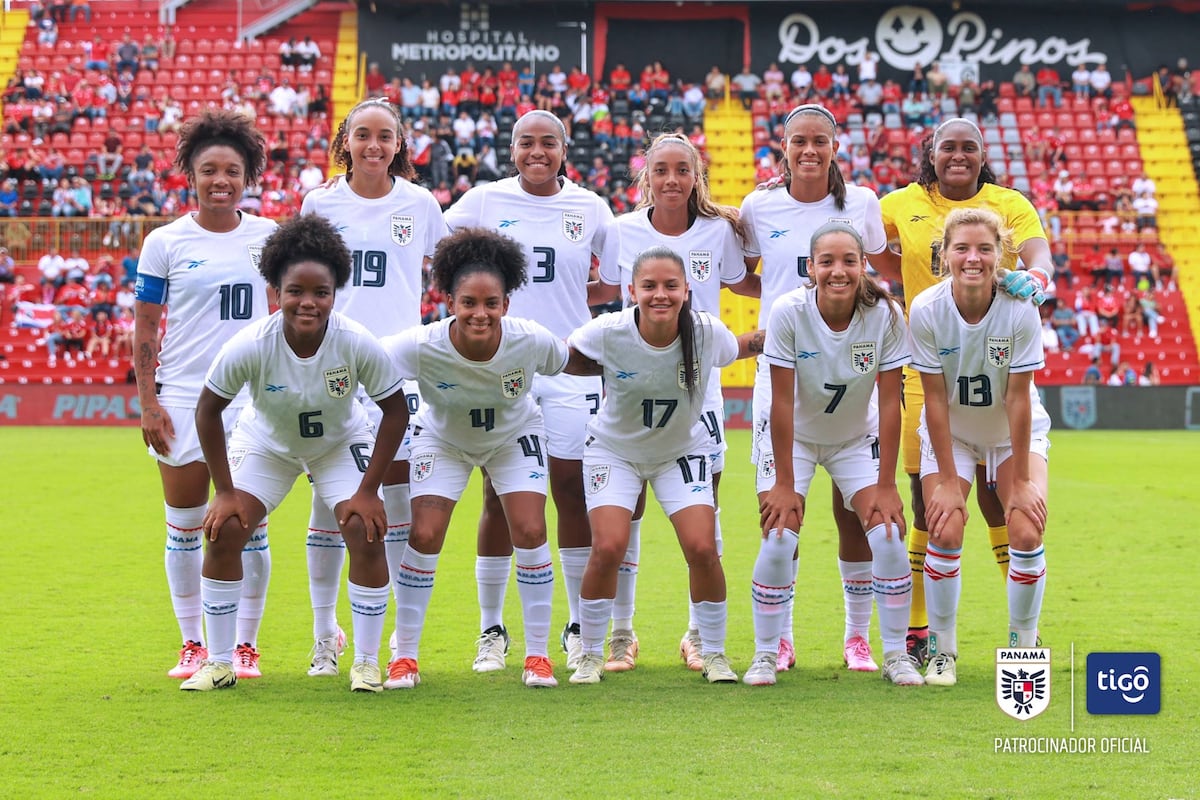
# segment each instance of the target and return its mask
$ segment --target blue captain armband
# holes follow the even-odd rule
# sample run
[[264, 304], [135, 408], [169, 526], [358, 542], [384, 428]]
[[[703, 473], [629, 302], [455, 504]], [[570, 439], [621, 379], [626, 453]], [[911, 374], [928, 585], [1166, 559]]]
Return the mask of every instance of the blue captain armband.
[[165, 303], [167, 290], [167, 283], [165, 279], [155, 276], [139, 273], [135, 285], [135, 297], [138, 301], [161, 305]]

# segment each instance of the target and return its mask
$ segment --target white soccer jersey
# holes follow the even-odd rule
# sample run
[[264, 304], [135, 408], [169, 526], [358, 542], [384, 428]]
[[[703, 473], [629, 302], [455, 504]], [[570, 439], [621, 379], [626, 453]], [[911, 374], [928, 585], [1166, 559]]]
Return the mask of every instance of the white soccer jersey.
[[238, 228], [226, 233], [215, 233], [202, 228], [189, 213], [145, 236], [138, 264], [138, 277], [135, 291], [138, 301], [166, 305], [166, 331], [162, 340], [155, 380], [161, 387], [158, 398], [164, 405], [195, 406], [209, 368], [222, 345], [246, 326], [269, 315], [265, 282], [257, 267], [263, 243], [278, 226], [273, 221], [243, 213]]
[[591, 318], [587, 302], [587, 287], [593, 254], [599, 256], [604, 250], [606, 227], [613, 217], [607, 203], [594, 193], [563, 179], [562, 189], [554, 195], [546, 197], [531, 195], [521, 188], [518, 178], [514, 177], [473, 188], [445, 212], [445, 220], [451, 230], [474, 226], [493, 229], [516, 240], [524, 249], [528, 265], [529, 282], [511, 295], [508, 314], [514, 317], [536, 320], [562, 339]]
[[567, 349], [563, 341], [537, 322], [507, 316], [502, 318], [501, 341], [497, 352], [489, 362], [471, 361], [460, 354], [449, 339], [453, 317], [386, 338], [384, 347], [404, 378], [418, 380], [422, 399], [414, 424], [430, 430], [434, 435], [467, 453], [482, 454], [507, 443], [533, 420], [541, 421], [541, 413], [530, 393], [535, 374], [552, 375], [560, 373], [566, 365]]
[[[969, 324], [962, 319], [953, 299], [951, 280], [945, 280], [919, 294], [909, 303], [913, 369], [925, 373], [944, 374], [949, 406], [951, 432], [954, 438], [979, 447], [990, 447], [1009, 441], [1010, 433], [1004, 403], [1009, 374], [1041, 370], [1044, 365], [1039, 312], [1033, 304], [998, 292], [984, 318], [978, 324]], [[1048, 419], [1035, 387], [1031, 382], [1030, 389], [1033, 420]]]
[[304, 460], [322, 455], [369, 427], [366, 411], [354, 397], [360, 385], [372, 400], [382, 400], [402, 389], [401, 378], [378, 340], [361, 325], [335, 312], [330, 315], [324, 339], [315, 355], [300, 359], [284, 339], [282, 312], [278, 312], [239, 333], [222, 348], [207, 376], [206, 386], [221, 397], [233, 398], [244, 385], [249, 385], [254, 414], [243, 414], [238, 431], [266, 449]]
[[688, 453], [707, 452], [709, 436], [697, 422], [714, 368], [727, 366], [737, 358], [738, 341], [718, 318], [703, 312], [695, 312], [697, 383], [694, 402], [689, 396], [685, 382], [682, 350], [678, 339], [667, 347], [652, 347], [642, 338], [635, 321], [635, 307], [618, 313], [601, 315], [571, 334], [567, 344], [603, 366], [606, 392], [599, 414], [588, 424], [589, 433], [597, 443], [632, 462], [657, 463]]
[[314, 189], [304, 197], [301, 213], [316, 213], [326, 218], [338, 229], [352, 255], [352, 276], [346, 286], [337, 292], [335, 308], [379, 337], [397, 333], [420, 324], [420, 305], [423, 288], [423, 260], [433, 255], [436, 245], [447, 233], [439, 205], [429, 191], [406, 180], [397, 178], [391, 191], [382, 198], [364, 198], [353, 191], [346, 180], [340, 180], [332, 187]]
[[[627, 289], [632, 281], [632, 265], [640, 253], [653, 246], [665, 246], [678, 254], [685, 264], [693, 309], [720, 317], [720, 293], [722, 284], [736, 284], [746, 276], [746, 270], [740, 242], [732, 227], [725, 219], [698, 217], [687, 231], [677, 236], [663, 234], [654, 229], [649, 216], [649, 207], [620, 216], [609, 225], [600, 266], [600, 280], [605, 283], [618, 285], [626, 302], [632, 302]], [[713, 408], [721, 406], [721, 385], [718, 371], [710, 381], [705, 406]]]
[[877, 434], [878, 413], [870, 407], [878, 373], [903, 366], [911, 361], [903, 311], [882, 301], [874, 307], [856, 309], [848, 329], [841, 331], [831, 331], [818, 310], [816, 289], [801, 288], [784, 295], [773, 306], [768, 324], [763, 355], [769, 365], [795, 370], [794, 436], [797, 441], [820, 445], [834, 445]]
[[811, 235], [821, 226], [834, 221], [847, 223], [857, 231], [863, 239], [866, 253], [880, 253], [887, 246], [878, 197], [868, 189], [852, 185], [847, 187], [845, 208], [839, 211], [831, 194], [816, 203], [803, 203], [795, 200], [785, 188], [766, 191], [756, 190], [747, 195], [741, 207], [741, 218], [746, 234], [744, 252], [747, 257], [761, 257], [762, 291], [759, 326], [765, 329], [773, 303], [783, 295], [808, 283], [808, 261]]

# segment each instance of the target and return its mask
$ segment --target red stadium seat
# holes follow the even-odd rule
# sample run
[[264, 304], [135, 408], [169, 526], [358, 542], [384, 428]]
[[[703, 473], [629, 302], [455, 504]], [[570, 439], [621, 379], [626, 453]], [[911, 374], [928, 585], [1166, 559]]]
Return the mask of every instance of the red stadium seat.
[[1056, 123], [1054, 113], [1047, 111], [1037, 112], [1036, 119], [1036, 123], [1039, 128], [1048, 129], [1055, 127]]
[[1014, 103], [1015, 111], [1019, 112], [1026, 111], [1030, 111], [1034, 110], [1034, 106], [1032, 98], [1023, 96], [1015, 98]]
[[1116, 135], [1117, 141], [1123, 143], [1136, 143], [1137, 140], [1135, 131], [1128, 128], [1121, 128]]
[[1015, 86], [1010, 82], [1003, 82], [999, 84], [998, 92], [1000, 98], [1016, 98], [1016, 93]]
[[1131, 160], [1124, 162], [1124, 166], [1125, 174], [1132, 176], [1136, 176], [1140, 175], [1144, 167], [1143, 162], [1140, 160]]
[[1095, 119], [1090, 111], [1075, 112], [1075, 126], [1081, 129], [1095, 129]]
[[1024, 131], [1038, 125], [1036, 115], [1030, 112], [1023, 112], [1017, 115], [1017, 125], [1018, 129]]
[[1055, 116], [1055, 122], [1057, 126], [1063, 129], [1068, 129], [1075, 128], [1076, 126], [1075, 116], [1069, 112], [1058, 112]]
[[997, 98], [996, 105], [998, 113], [1012, 113], [1015, 109], [1012, 97], [1001, 96]]
[[1097, 132], [1091, 128], [1083, 128], [1078, 130], [1079, 141], [1085, 144], [1097, 142]]
[[[1085, 156], [1083, 148], [1077, 144], [1066, 144], [1064, 147], [1064, 154], [1068, 160], [1075, 161], [1083, 159]], [[1090, 157], [1096, 157], [1095, 155]]]
[[1122, 145], [1120, 153], [1121, 157], [1128, 160], [1136, 159], [1140, 159], [1140, 150], [1138, 145], [1134, 143], [1127, 143]]

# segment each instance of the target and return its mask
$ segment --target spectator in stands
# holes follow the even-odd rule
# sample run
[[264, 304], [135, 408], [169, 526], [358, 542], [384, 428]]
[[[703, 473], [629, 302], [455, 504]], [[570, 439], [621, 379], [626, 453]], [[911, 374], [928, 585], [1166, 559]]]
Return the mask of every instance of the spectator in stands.
[[1051, 259], [1055, 269], [1054, 276], [1055, 282], [1064, 281], [1067, 289], [1072, 288], [1074, 281], [1074, 276], [1071, 267], [1071, 261], [1065, 242], [1060, 240], [1055, 242]]
[[1143, 170], [1137, 178], [1135, 178], [1130, 187], [1132, 192], [1135, 197], [1147, 192], [1153, 195], [1156, 193], [1156, 183], [1149, 177], [1147, 173]]
[[82, 256], [81, 251], [77, 248], [72, 249], [70, 257], [65, 259], [63, 268], [67, 282], [83, 284], [90, 270], [90, 265], [86, 258]]
[[840, 63], [836, 65], [831, 77], [831, 95], [834, 101], [843, 100], [848, 100], [851, 94], [850, 85], [850, 76], [846, 69], [845, 64]]
[[872, 114], [883, 115], [883, 88], [875, 79], [871, 78], [859, 84], [857, 95], [864, 116]]
[[382, 96], [384, 88], [388, 81], [380, 70], [380, 66], [378, 62], [371, 62], [368, 66], [368, 70], [365, 77], [365, 84], [368, 96], [375, 97]]
[[[12, 217], [16, 217], [20, 202], [19, 194], [17, 190], [17, 180], [10, 178], [4, 180], [3, 184], [0, 188], [0, 216]], [[5, 250], [3, 255], [7, 256], [7, 250]]]
[[411, 78], [406, 76], [401, 80], [399, 94], [399, 105], [403, 119], [408, 120], [415, 120], [421, 116], [421, 88], [414, 83]]
[[1139, 232], [1146, 229], [1157, 228], [1157, 213], [1159, 205], [1157, 200], [1151, 191], [1143, 191], [1134, 198], [1132, 205], [1136, 216], [1136, 225]]
[[1131, 280], [1131, 287], [1140, 291], [1146, 291], [1159, 285], [1159, 278], [1151, 257], [1147, 251], [1145, 243], [1139, 242], [1129, 254], [1127, 258]]
[[718, 65], [713, 65], [704, 78], [706, 96], [710, 100], [709, 107], [710, 110], [715, 110], [719, 101], [724, 98], [727, 84], [726, 77]]
[[1062, 108], [1062, 96], [1061, 77], [1056, 69], [1049, 66], [1044, 66], [1036, 72], [1037, 102], [1039, 106], [1044, 107], [1048, 106], [1049, 100], [1053, 99], [1055, 108]]
[[1076, 316], [1072, 309], [1065, 302], [1056, 301], [1050, 319], [1062, 351], [1071, 352], [1080, 338], [1080, 333], [1077, 327]]
[[1161, 284], [1159, 288], [1165, 288], [1169, 291], [1175, 291], [1176, 287], [1174, 279], [1175, 269], [1175, 264], [1174, 260], [1168, 252], [1163, 244], [1157, 243], [1153, 257], [1158, 273], [1159, 279]]
[[904, 93], [899, 84], [889, 78], [883, 83], [882, 100], [882, 106], [884, 114], [893, 113], [899, 113]]
[[88, 359], [92, 359], [98, 347], [103, 358], [108, 358], [112, 348], [115, 329], [108, 311], [103, 309], [96, 309], [88, 326], [89, 335], [85, 349], [85, 353]]
[[[114, 321], [114, 330], [112, 350], [113, 358], [131, 358], [133, 353], [134, 312], [132, 307], [127, 308], [120, 308]], [[132, 284], [129, 293], [132, 298]]]
[[1135, 117], [1134, 109], [1127, 99], [1123, 98], [1118, 98], [1111, 103], [1111, 113], [1109, 119], [1109, 126], [1116, 131], [1120, 131], [1123, 127], [1132, 130], [1136, 130]]
[[1040, 335], [1043, 351], [1049, 353], [1057, 353], [1060, 349], [1060, 341], [1051, 316], [1051, 310], [1048, 303], [1040, 307], [1039, 311], [1041, 318], [1041, 324]]
[[1143, 373], [1139, 376], [1137, 386], [1156, 386], [1160, 385], [1160, 377], [1156, 366], [1153, 361], [1147, 361], [1144, 366]]
[[101, 180], [113, 180], [123, 164], [122, 148], [124, 143], [121, 134], [110, 128], [103, 142], [102, 150], [96, 154], [96, 163], [97, 171]]
[[421, 110], [422, 116], [429, 120], [436, 120], [439, 111], [441, 107], [441, 91], [427, 79], [422, 81], [421, 92]]
[[879, 60], [877, 54], [871, 51], [867, 51], [858, 65], [858, 79], [860, 84], [869, 81], [873, 81], [877, 80], [877, 73]]
[[919, 61], [914, 64], [911, 78], [909, 83], [908, 90], [909, 94], [928, 94], [928, 82], [923, 65]]
[[1100, 315], [1100, 329], [1092, 344], [1088, 349], [1096, 358], [1101, 358], [1107, 352], [1110, 357], [1110, 366], [1115, 369], [1120, 361], [1121, 347], [1117, 331], [1117, 325], [1120, 309], [1119, 303], [1116, 298], [1109, 295], [1112, 299], [1113, 311], [1111, 318]]
[[1164, 321], [1164, 317], [1159, 313], [1159, 302], [1156, 289], [1152, 288], [1141, 293], [1138, 300], [1141, 312], [1141, 322], [1146, 331], [1148, 336], [1154, 339], [1158, 338], [1158, 326], [1160, 322]]
[[279, 116], [291, 116], [295, 114], [296, 109], [297, 93], [287, 77], [283, 77], [280, 82], [269, 94], [269, 112]]
[[137, 43], [133, 42], [130, 33], [125, 33], [120, 43], [116, 49], [116, 72], [129, 71], [136, 77], [140, 65], [139, 63], [141, 51]]
[[1091, 72], [1085, 63], [1080, 63], [1072, 73], [1071, 78], [1072, 83], [1071, 88], [1073, 94], [1078, 97], [1090, 97], [1090, 86]]
[[58, 35], [58, 31], [57, 24], [53, 18], [47, 16], [38, 21], [38, 32], [37, 39], [40, 44], [52, 47], [57, 43]]
[[[1117, 247], [1111, 247], [1104, 261], [1104, 290], [1110, 292], [1123, 283], [1124, 267], [1124, 261]], [[1105, 317], [1104, 311], [1106, 307], [1103, 302], [1103, 294], [1098, 300], [1098, 312], [1102, 319]]]
[[55, 247], [51, 247], [48, 252], [39, 259], [38, 268], [41, 275], [42, 297], [44, 302], [48, 303], [52, 301], [58, 288], [65, 282], [64, 266], [65, 260]]
[[1111, 87], [1112, 77], [1108, 70], [1104, 62], [1099, 62], [1092, 71], [1090, 77], [1090, 93], [1092, 97], [1096, 97], [1100, 96], [1111, 99], [1112, 95], [1112, 91]]
[[138, 246], [132, 245], [127, 255], [122, 259], [121, 266], [123, 273], [123, 282], [132, 283], [136, 281], [140, 250]]
[[297, 65], [301, 72], [311, 72], [321, 56], [321, 52], [319, 46], [311, 37], [306, 35], [302, 41], [295, 45], [294, 50], [294, 54]]
[[702, 120], [705, 108], [705, 95], [699, 84], [693, 83], [687, 85], [683, 92], [682, 99], [683, 113], [687, 119], [691, 122]]
[[982, 119], [986, 120], [994, 120], [997, 115], [996, 98], [997, 100], [997, 90], [994, 81], [985, 81], [979, 85], [977, 100], [977, 112]]
[[933, 61], [925, 73], [928, 89], [927, 94], [939, 104], [947, 95], [949, 87], [949, 76], [941, 70], [939, 61]]
[[812, 92], [819, 98], [818, 102], [824, 102], [828, 100], [833, 93], [834, 84], [833, 77], [826, 65], [823, 63], [818, 66], [816, 72], [812, 76]]
[[1138, 376], [1136, 372], [1128, 362], [1122, 361], [1116, 365], [1107, 382], [1108, 386], [1133, 386], [1137, 385]]
[[298, 57], [296, 51], [296, 40], [294, 36], [280, 43], [278, 51], [281, 69], [285, 71], [295, 71], [298, 61]]
[[754, 100], [758, 98], [758, 89], [762, 82], [761, 78], [752, 72], [747, 63], [740, 72], [732, 78], [732, 84], [737, 90], [744, 109], [749, 111]]
[[162, 51], [161, 45], [156, 41], [151, 33], [147, 32], [140, 47], [139, 60], [141, 68], [149, 70], [154, 74], [157, 74], [159, 68]]
[[1099, 364], [1099, 357], [1095, 356], [1085, 371], [1082, 381], [1083, 385], [1103, 385], [1104, 379]]
[[168, 97], [160, 102], [160, 110], [161, 114], [158, 129], [158, 133], [178, 133], [180, 129], [184, 112], [183, 108], [177, 99]]
[[[933, 107], [924, 93], [911, 93], [904, 97], [901, 108], [905, 123], [911, 129], [922, 129], [933, 125]], [[923, 129], [919, 132], [923, 135]]]
[[1016, 92], [1020, 96], [1033, 98], [1037, 86], [1036, 77], [1030, 68], [1029, 64], [1022, 64], [1012, 78], [1012, 83]]
[[[771, 62], [763, 75], [764, 94], [767, 100], [782, 100], [785, 96], [784, 73], [778, 66], [776, 62]], [[790, 80], [793, 94], [797, 99], [807, 97], [812, 88], [812, 76], [805, 64], [799, 64], [792, 74]]]
[[67, 22], [70, 3], [70, 0], [50, 0], [48, 8], [50, 18], [57, 23], [62, 24]]
[[[568, 90], [568, 79], [566, 74], [562, 71], [561, 66], [556, 63], [552, 67], [550, 71], [546, 76], [548, 86], [551, 92], [563, 94]], [[647, 72], [643, 71], [643, 82], [648, 90], [649, 88], [646, 78]], [[648, 65], [646, 70], [652, 70]]]
[[1085, 286], [1075, 295], [1075, 319], [1077, 330], [1080, 336], [1089, 339], [1096, 336], [1099, 331], [1099, 319], [1097, 315], [1097, 305], [1093, 287]]
[[15, 264], [6, 247], [0, 246], [0, 284], [12, 285], [15, 280]]

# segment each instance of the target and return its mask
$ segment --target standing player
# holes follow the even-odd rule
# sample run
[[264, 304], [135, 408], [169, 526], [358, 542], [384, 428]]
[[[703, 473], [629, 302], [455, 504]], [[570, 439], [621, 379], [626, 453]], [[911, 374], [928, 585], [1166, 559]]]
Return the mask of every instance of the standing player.
[[396, 656], [389, 665], [385, 689], [407, 689], [419, 684], [418, 647], [433, 587], [436, 567], [454, 509], [476, 465], [486, 470], [497, 493], [517, 557], [517, 581], [523, 609], [526, 641], [523, 682], [532, 688], [557, 686], [547, 651], [553, 592], [553, 570], [545, 523], [546, 464], [541, 414], [533, 398], [534, 374], [555, 375], [566, 366], [567, 350], [563, 341], [537, 323], [506, 316], [510, 295], [526, 281], [525, 261], [520, 245], [492, 230], [466, 228], [455, 232], [438, 246], [431, 271], [435, 284], [447, 295], [452, 317], [387, 338], [385, 345], [403, 375], [417, 379], [425, 401], [412, 427], [413, 523], [408, 544], [396, 573]]
[[[1036, 210], [1022, 193], [997, 185], [994, 173], [984, 158], [983, 136], [974, 122], [954, 117], [939, 125], [923, 150], [917, 180], [903, 189], [887, 194], [881, 203], [887, 237], [902, 248], [899, 255], [889, 250], [872, 257], [872, 263], [886, 278], [903, 281], [906, 296], [910, 299], [936, 283], [940, 274], [939, 258], [944, 224], [949, 212], [957, 208], [984, 207], [997, 213], [1015, 240], [1016, 251], [1000, 253], [1001, 268], [1009, 270], [1002, 285], [1005, 291], [1039, 303], [1054, 271], [1050, 250]], [[922, 576], [928, 536], [919, 468], [920, 452], [917, 431], [923, 402], [922, 383], [912, 366], [905, 371], [905, 407], [902, 437], [902, 463], [910, 479], [913, 518], [907, 539], [914, 580], [914, 593], [907, 642], [908, 650], [923, 664], [927, 659], [927, 623]], [[983, 479], [976, 497], [986, 522], [993, 553], [1002, 574], [1007, 575], [1009, 562], [1008, 543], [1004, 507]], [[1028, 270], [1016, 270], [1018, 257]]]
[[627, 550], [632, 515], [644, 482], [648, 482], [673, 525], [688, 564], [691, 600], [694, 604], [701, 641], [703, 675], [713, 684], [738, 681], [724, 650], [727, 614], [725, 577], [717, 551], [709, 465], [710, 437], [699, 419], [713, 371], [761, 349], [761, 332], [746, 334], [740, 342], [717, 318], [690, 309], [687, 275], [681, 258], [668, 247], [656, 246], [643, 251], [632, 264], [633, 281], [628, 290], [637, 306], [592, 320], [570, 336], [571, 371], [605, 375], [606, 393], [600, 413], [590, 425], [585, 461], [588, 506], [594, 542], [584, 578], [580, 600], [582, 657], [571, 683], [596, 684], [605, 675], [603, 645], [617, 589], [617, 572]]
[[[865, 251], [872, 258], [886, 246], [877, 197], [870, 189], [846, 185], [837, 163], [837, 125], [832, 115], [820, 105], [802, 105], [792, 110], [784, 120], [785, 190], [751, 192], [742, 205], [741, 218], [746, 234], [746, 264], [752, 268], [762, 260], [762, 298], [759, 325], [765, 327], [774, 301], [802, 285], [808, 280], [808, 249], [813, 231], [832, 221], [849, 223], [862, 237]], [[842, 576], [846, 617], [843, 657], [850, 669], [872, 671], [878, 668], [871, 656], [868, 637], [871, 608], [871, 553], [855, 514], [846, 508], [835, 492], [833, 507], [839, 533], [839, 567]], [[754, 438], [752, 442], [752, 458], [757, 470], [757, 489], [760, 501], [774, 484], [774, 459], [770, 449], [769, 424], [771, 401], [770, 371], [766, 359], [758, 358], [753, 398]], [[792, 599], [786, 605], [777, 661], [779, 671], [787, 670], [795, 661], [792, 627]], [[798, 571], [798, 550], [793, 561], [792, 584]]]
[[[867, 272], [862, 239], [852, 226], [834, 221], [815, 231], [810, 243], [809, 285], [788, 293], [774, 304], [767, 327], [764, 356], [770, 364], [772, 393], [770, 433], [776, 480], [761, 502], [763, 537], [751, 584], [757, 653], [743, 680], [750, 685], [775, 684], [778, 644], [793, 577], [791, 570], [805, 513], [805, 500], [817, 465], [823, 465], [860, 521], [872, 556], [870, 586], [877, 604], [885, 658], [883, 677], [899, 685], [921, 685], [921, 676], [904, 647], [912, 580], [905, 556], [903, 506], [895, 482], [901, 419], [901, 367], [911, 360], [902, 313]], [[878, 380], [878, 412], [871, 407]]]
[[[347, 170], [345, 180], [313, 190], [303, 198], [302, 213], [316, 213], [330, 220], [351, 250], [352, 274], [347, 286], [337, 294], [336, 310], [382, 337], [420, 325], [419, 307], [423, 286], [423, 266], [446, 231], [439, 205], [429, 191], [411, 182], [415, 173], [397, 109], [385, 100], [368, 99], [351, 108], [333, 141], [332, 161]], [[335, 675], [344, 637], [336, 621], [335, 613], [345, 549], [333, 514], [314, 492], [306, 547], [314, 618], [314, 647], [310, 676]], [[407, 448], [404, 444], [384, 477], [383, 496], [389, 522], [384, 543], [392, 575], [396, 572], [406, 545], [411, 518]], [[410, 414], [415, 414], [420, 400], [415, 385], [406, 386], [405, 392]], [[373, 423], [378, 424], [380, 411], [370, 401], [364, 402]]]
[[940, 253], [951, 277], [918, 294], [910, 306], [914, 367], [920, 372], [925, 398], [921, 429], [921, 474], [930, 539], [924, 563], [924, 578], [929, 619], [927, 684], [954, 685], [956, 681], [956, 622], [961, 583], [959, 565], [966, 515], [965, 501], [980, 462], [984, 463], [984, 480], [995, 487], [1003, 507], [1010, 538], [1007, 583], [1009, 614], [1009, 647], [1035, 647], [1045, 585], [1044, 531], [1047, 515], [1049, 420], [1033, 383], [1033, 373], [1044, 366], [1038, 310], [1030, 304], [997, 291], [997, 273], [1004, 254], [1013, 252], [1013, 243], [999, 216], [985, 209], [959, 208], [948, 213]]
[[[603, 251], [605, 229], [613, 215], [603, 199], [563, 178], [567, 137], [562, 121], [547, 111], [531, 111], [519, 119], [513, 127], [511, 153], [518, 175], [470, 190], [444, 216], [451, 230], [473, 226], [494, 229], [523, 245], [530, 273], [529, 282], [511, 297], [511, 315], [537, 321], [562, 339], [591, 318], [588, 306], [598, 302], [599, 282], [589, 280], [593, 259]], [[562, 636], [570, 669], [578, 662], [578, 595], [591, 544], [582, 475], [583, 444], [588, 422], [599, 409], [603, 389], [598, 377], [562, 375], [537, 381], [533, 397], [541, 407], [545, 423], [550, 487], [557, 513], [557, 540], [570, 615]], [[481, 629], [474, 668], [478, 673], [504, 669], [508, 638], [502, 615], [512, 553], [511, 540], [500, 504], [490, 483], [485, 480], [484, 508], [479, 527], [476, 572], [481, 613]]]
[[[196, 196], [198, 209], [150, 233], [143, 243], [135, 292], [134, 367], [142, 413], [142, 438], [158, 461], [165, 502], [167, 533], [165, 561], [168, 585], [184, 643], [170, 677], [189, 678], [209, 654], [203, 643], [201, 600], [201, 527], [209, 495], [210, 474], [195, 430], [194, 413], [208, 368], [225, 340], [268, 313], [266, 286], [256, 268], [257, 256], [276, 223], [237, 211], [246, 186], [259, 180], [266, 162], [262, 135], [242, 115], [208, 110], [183, 126], [174, 165], [186, 176]], [[271, 565], [265, 520], [249, 539], [242, 555], [244, 573], [235, 662], [239, 678], [259, 678], [257, 636], [265, 602]], [[223, 419], [228, 434], [247, 400], [243, 395], [232, 402]], [[159, 331], [165, 311], [166, 331], [159, 343]]]
[[[759, 275], [746, 270], [741, 251], [741, 231], [736, 209], [715, 204], [711, 198], [699, 151], [684, 135], [669, 133], [658, 136], [646, 151], [646, 164], [637, 181], [642, 200], [637, 210], [620, 217], [609, 228], [600, 267], [600, 281], [612, 286], [611, 299], [615, 299], [620, 287], [632, 284], [632, 265], [641, 252], [661, 244], [675, 252], [688, 266], [692, 309], [720, 317], [720, 287], [726, 286], [736, 293], [757, 298], [761, 289]], [[635, 667], [638, 644], [632, 625], [636, 579], [640, 549], [640, 526], [646, 498], [643, 490], [631, 524], [629, 547], [620, 567], [614, 606], [610, 650], [605, 670], [622, 671]], [[720, 375], [718, 370], [710, 377], [701, 417], [710, 436], [710, 468], [715, 505], [726, 449]], [[689, 628], [680, 643], [680, 653], [689, 668], [699, 671], [703, 667], [694, 605], [690, 605]], [[719, 504], [714, 512], [718, 556], [722, 547]]]
[[[378, 488], [408, 425], [408, 413], [401, 381], [378, 340], [365, 328], [333, 311], [336, 291], [351, 275], [351, 255], [330, 222], [313, 215], [300, 215], [281, 226], [263, 248], [259, 271], [279, 297], [280, 311], [242, 331], [224, 346], [210, 369], [196, 411], [196, 424], [204, 454], [211, 466], [215, 491], [203, 524], [207, 541], [201, 590], [211, 655], [181, 689], [205, 691], [233, 686], [237, 680], [230, 663], [234, 645], [233, 624], [241, 593], [242, 565], [237, 555], [255, 524], [282, 502], [300, 475], [308, 474], [314, 490], [333, 511], [351, 557], [349, 580], [355, 653], [350, 690], [380, 693], [383, 683], [377, 660], [388, 596], [387, 566], [382, 544], [387, 522]], [[226, 447], [220, 415], [232, 398], [249, 385], [253, 414], [245, 415]], [[376, 436], [356, 393], [361, 385], [383, 414]]]

